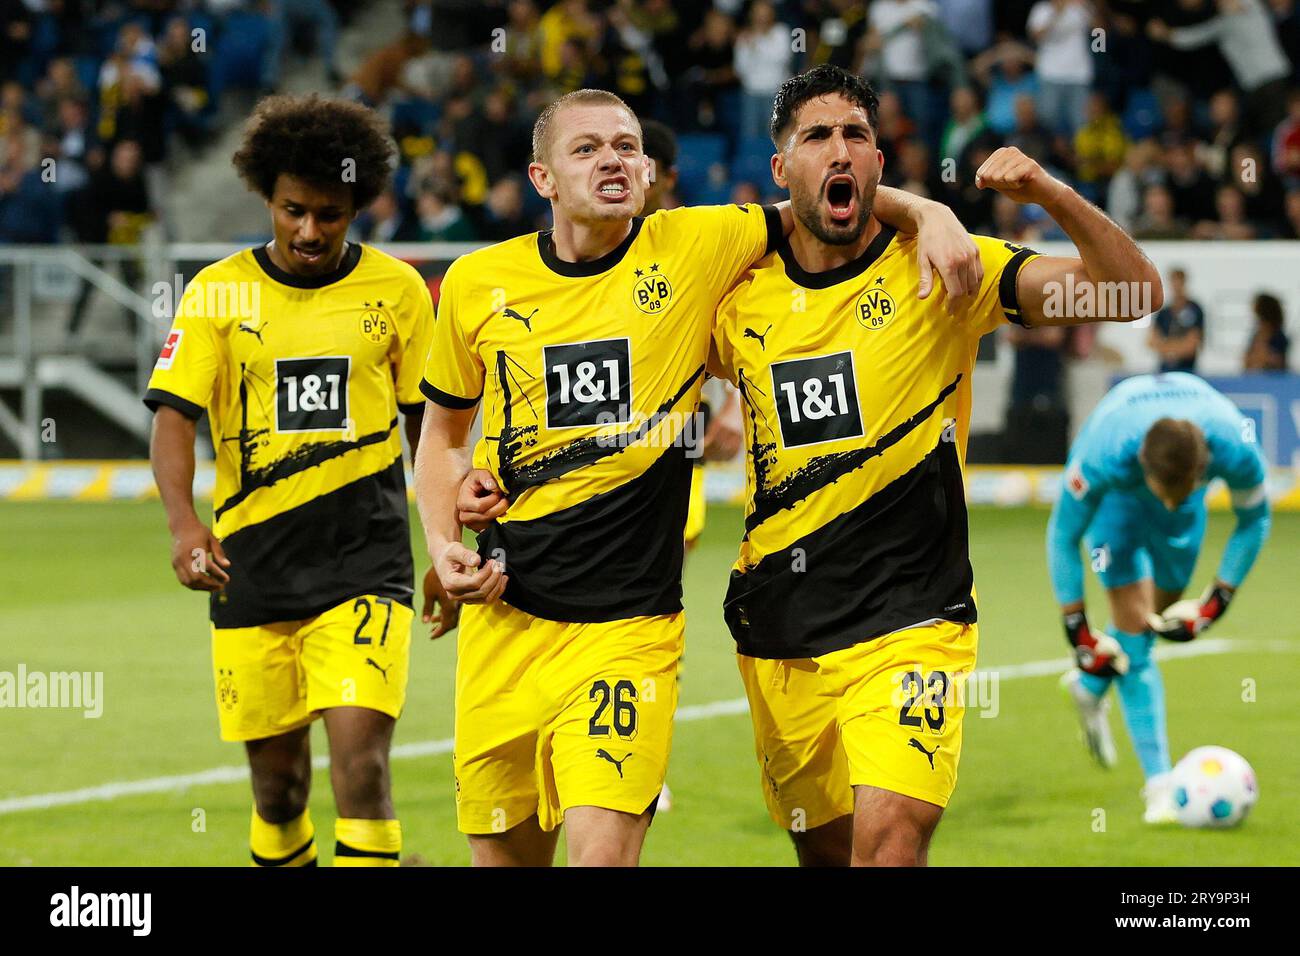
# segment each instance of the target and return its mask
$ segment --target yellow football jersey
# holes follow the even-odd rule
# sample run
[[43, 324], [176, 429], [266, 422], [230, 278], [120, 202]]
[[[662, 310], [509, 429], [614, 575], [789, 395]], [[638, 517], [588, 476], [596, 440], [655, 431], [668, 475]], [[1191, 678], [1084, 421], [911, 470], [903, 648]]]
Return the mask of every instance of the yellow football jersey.
[[980, 337], [1008, 318], [1017, 321], [1016, 276], [1035, 253], [996, 239], [976, 237], [986, 274], [978, 295], [953, 318], [934, 297], [918, 301], [919, 270], [915, 239], [884, 228], [860, 258], [833, 270], [815, 275], [800, 269], [787, 242], [748, 272], [718, 308], [712, 369], [740, 388], [748, 443], [746, 531], [725, 602], [725, 617], [743, 655], [768, 658], [809, 658], [933, 619], [967, 623], [976, 620], [962, 473], [971, 405], [971, 375]]
[[683, 208], [634, 219], [629, 236], [600, 260], [573, 264], [557, 258], [550, 232], [530, 234], [474, 252], [457, 260], [446, 273], [423, 388], [429, 400], [456, 409], [483, 403], [484, 436], [475, 451], [475, 466], [491, 470], [511, 499], [510, 512], [480, 537], [480, 553], [505, 562], [509, 578], [504, 600], [540, 618], [569, 622], [597, 622], [680, 611], [682, 544], [690, 481], [690, 457], [698, 455], [698, 406], [713, 314], [721, 297], [745, 269], [773, 247], [782, 232], [777, 210], [753, 205]]
[[153, 410], [165, 404], [196, 420], [207, 409], [216, 455], [214, 529], [232, 563], [228, 587], [211, 598], [211, 618], [217, 627], [247, 627], [314, 616], [356, 595], [374, 594], [411, 603], [413, 574], [398, 414], [424, 408], [419, 384], [434, 322], [428, 286], [413, 267], [375, 249], [351, 243], [336, 271], [308, 279], [279, 270], [263, 247], [246, 250], [202, 269], [186, 287], [143, 400]]

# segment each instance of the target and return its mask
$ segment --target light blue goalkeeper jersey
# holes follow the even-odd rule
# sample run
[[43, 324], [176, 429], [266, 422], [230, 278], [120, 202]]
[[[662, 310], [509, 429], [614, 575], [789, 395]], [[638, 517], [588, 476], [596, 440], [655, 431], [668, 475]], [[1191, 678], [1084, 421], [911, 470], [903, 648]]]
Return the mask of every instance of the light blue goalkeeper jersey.
[[[1115, 386], [1094, 409], [1071, 448], [1060, 494], [1050, 519], [1047, 538], [1049, 568], [1057, 600], [1064, 605], [1083, 599], [1083, 567], [1078, 546], [1104, 497], [1111, 492], [1129, 494], [1141, 499], [1156, 533], [1178, 534], [1181, 526], [1205, 510], [1205, 484], [1218, 476], [1229, 486], [1237, 524], [1225, 550], [1217, 575], [1225, 583], [1236, 588], [1246, 576], [1267, 536], [1270, 514], [1265, 488], [1266, 464], [1255, 440], [1253, 426], [1227, 398], [1194, 374], [1174, 372], [1129, 378]], [[1203, 482], [1177, 511], [1169, 512], [1147, 488], [1137, 455], [1150, 425], [1165, 417], [1193, 421], [1204, 434], [1211, 454]]]

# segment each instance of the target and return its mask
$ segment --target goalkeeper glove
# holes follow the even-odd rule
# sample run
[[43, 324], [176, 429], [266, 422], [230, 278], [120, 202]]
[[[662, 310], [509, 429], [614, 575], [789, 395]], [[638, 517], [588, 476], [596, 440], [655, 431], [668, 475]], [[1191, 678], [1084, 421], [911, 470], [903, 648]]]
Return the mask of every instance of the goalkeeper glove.
[[1200, 599], [1189, 599], [1176, 602], [1168, 607], [1162, 614], [1148, 613], [1147, 618], [1148, 627], [1158, 636], [1173, 641], [1186, 642], [1195, 638], [1212, 623], [1223, 615], [1232, 597], [1232, 591], [1217, 583], [1207, 589]]
[[1068, 640], [1073, 648], [1077, 665], [1082, 671], [1099, 676], [1118, 676], [1127, 672], [1129, 665], [1128, 657], [1114, 637], [1105, 633], [1095, 635], [1091, 632], [1084, 611], [1078, 611], [1065, 615], [1064, 624]]

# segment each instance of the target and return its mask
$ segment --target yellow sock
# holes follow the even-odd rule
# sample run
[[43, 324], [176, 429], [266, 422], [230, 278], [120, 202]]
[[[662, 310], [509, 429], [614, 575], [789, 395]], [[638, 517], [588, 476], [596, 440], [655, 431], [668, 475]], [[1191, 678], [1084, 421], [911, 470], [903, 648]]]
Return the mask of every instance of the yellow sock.
[[398, 820], [374, 820], [341, 818], [336, 820], [335, 829], [336, 841], [334, 863], [335, 867], [396, 867], [400, 864], [401, 839], [401, 826]]
[[294, 820], [284, 824], [271, 824], [262, 819], [254, 807], [250, 830], [250, 844], [253, 866], [270, 867], [317, 866], [317, 851], [314, 839], [314, 828], [307, 810]]

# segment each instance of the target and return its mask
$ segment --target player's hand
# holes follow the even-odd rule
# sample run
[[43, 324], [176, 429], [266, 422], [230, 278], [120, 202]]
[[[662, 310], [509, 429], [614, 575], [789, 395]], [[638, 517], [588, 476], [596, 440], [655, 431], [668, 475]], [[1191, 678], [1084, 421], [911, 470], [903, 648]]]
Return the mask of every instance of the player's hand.
[[508, 509], [509, 501], [501, 492], [492, 473], [483, 469], [473, 469], [467, 475], [460, 487], [457, 499], [457, 514], [460, 524], [479, 534]]
[[229, 581], [229, 576], [226, 570], [231, 564], [224, 551], [221, 542], [207, 526], [196, 520], [174, 534], [172, 552], [172, 565], [177, 578], [182, 585], [190, 589], [211, 592], [222, 590]]
[[430, 567], [423, 579], [423, 594], [422, 621], [426, 624], [431, 624], [430, 639], [435, 639], [455, 629], [458, 624], [460, 605], [449, 597], [442, 585], [435, 568]]
[[1064, 624], [1068, 640], [1074, 650], [1076, 663], [1080, 670], [1099, 676], [1118, 676], [1126, 673], [1129, 667], [1129, 658], [1112, 635], [1104, 633], [1095, 634], [1091, 631], [1083, 611], [1075, 611], [1064, 616]]
[[479, 554], [454, 541], [448, 543], [435, 557], [434, 568], [444, 590], [449, 598], [460, 603], [485, 604], [493, 603], [502, 595], [508, 580], [502, 564], [494, 560], [483, 561]]
[[1007, 196], [1018, 203], [1046, 205], [1060, 197], [1068, 187], [1050, 174], [1037, 162], [1015, 147], [1000, 147], [980, 167], [976, 174], [976, 186], [981, 189], [992, 189]]
[[926, 299], [933, 289], [933, 272], [937, 270], [947, 296], [947, 308], [950, 314], [960, 307], [962, 298], [977, 294], [983, 281], [984, 268], [979, 250], [964, 226], [950, 208], [938, 203], [931, 203], [924, 208], [919, 225], [917, 247], [920, 275], [918, 299]]
[[1166, 608], [1162, 614], [1151, 613], [1147, 614], [1147, 625], [1157, 636], [1170, 640], [1181, 642], [1191, 641], [1225, 613], [1233, 594], [1232, 590], [1217, 581], [1198, 599], [1189, 599], [1178, 601]]
[[730, 406], [721, 413], [713, 416], [703, 438], [702, 449], [702, 456], [705, 461], [729, 461], [737, 455], [742, 445], [743, 437], [743, 426], [740, 418], [738, 403], [733, 410]]

